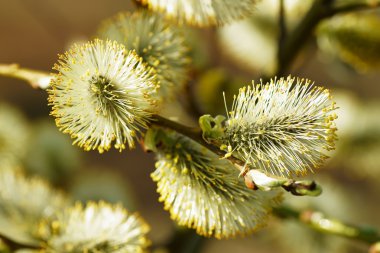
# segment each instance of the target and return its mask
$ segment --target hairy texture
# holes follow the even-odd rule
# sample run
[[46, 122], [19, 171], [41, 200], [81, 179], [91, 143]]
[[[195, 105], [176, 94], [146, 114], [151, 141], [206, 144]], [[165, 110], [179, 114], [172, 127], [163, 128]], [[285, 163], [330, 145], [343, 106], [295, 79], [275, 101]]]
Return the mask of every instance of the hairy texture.
[[142, 4], [147, 5], [151, 10], [158, 11], [165, 13], [165, 15], [175, 20], [180, 24], [186, 23], [191, 25], [202, 26], [220, 25], [234, 21], [248, 16], [254, 12], [257, 0], [238, 0], [240, 1], [232, 0], [139, 0]]
[[82, 45], [74, 45], [68, 52], [60, 56], [60, 60], [53, 68], [59, 72], [54, 79], [49, 90], [49, 103], [52, 107], [52, 114], [56, 119], [56, 123], [60, 130], [71, 135], [75, 144], [87, 150], [97, 149], [100, 153], [111, 148], [113, 141], [116, 149], [123, 150], [127, 141], [129, 148], [134, 147], [134, 138], [141, 128], [146, 128], [151, 116], [155, 109], [156, 101], [152, 97], [157, 87], [153, 70], [142, 63], [142, 59], [132, 51], [126, 51], [124, 47], [116, 42], [96, 40]]
[[231, 110], [228, 114], [228, 119], [225, 123], [225, 134], [219, 141], [236, 157], [246, 162], [248, 166], [258, 169], [272, 175], [283, 176], [287, 177], [302, 174], [320, 166], [327, 157], [322, 150], [331, 150], [335, 148], [336, 132], [334, 120], [336, 116], [332, 111], [336, 109], [335, 103], [331, 101], [330, 90], [312, 85], [309, 80], [296, 79], [290, 77], [286, 79], [273, 80], [269, 83], [250, 86], [240, 89], [238, 96], [235, 96]]
[[46, 224], [47, 252], [77, 253], [82, 252], [113, 253], [138, 253], [145, 252], [149, 242], [145, 237], [149, 230], [149, 226], [136, 214], [129, 214], [124, 208], [119, 205], [112, 205], [102, 202], [97, 203], [91, 202], [84, 206], [78, 202], [74, 207], [65, 209], [63, 212], [57, 214], [56, 217]]
[[219, 239], [235, 237], [237, 235], [246, 235], [256, 230], [266, 224], [266, 220], [272, 207], [280, 201], [280, 193], [276, 191], [268, 192], [255, 192], [246, 187], [236, 168], [226, 160], [221, 160], [214, 154], [188, 138], [172, 132], [166, 132], [161, 131], [161, 138], [156, 140], [158, 151], [156, 169], [152, 174], [153, 180], [157, 182], [160, 201], [164, 202], [165, 209], [169, 210], [172, 218], [182, 225], [195, 229], [198, 234], [209, 237], [214, 237]]
[[187, 76], [187, 71], [189, 60], [187, 56], [188, 49], [184, 44], [184, 37], [177, 29], [164, 20], [162, 16], [146, 11], [138, 11], [133, 13], [123, 12], [105, 21], [98, 32], [98, 37], [117, 41], [122, 44], [129, 50], [135, 50], [138, 55], [142, 57], [143, 61], [149, 66], [155, 69], [157, 74], [157, 78], [160, 83], [160, 87], [157, 93], [158, 96], [165, 99], [172, 98], [183, 89]]

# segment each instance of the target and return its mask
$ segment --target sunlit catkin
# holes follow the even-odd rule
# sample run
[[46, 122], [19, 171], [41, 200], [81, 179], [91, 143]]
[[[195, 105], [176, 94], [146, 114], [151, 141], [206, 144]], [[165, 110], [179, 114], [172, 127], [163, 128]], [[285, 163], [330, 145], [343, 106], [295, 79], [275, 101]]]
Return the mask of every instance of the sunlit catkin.
[[336, 108], [335, 103], [331, 101], [331, 96], [329, 90], [322, 87], [314, 86], [310, 80], [298, 79], [289, 77], [272, 80], [266, 84], [255, 84], [240, 89], [239, 94], [235, 96], [231, 109], [228, 113], [228, 118], [225, 123], [224, 135], [219, 138], [219, 143], [232, 155], [246, 162], [247, 166], [274, 175], [288, 177], [303, 174], [321, 166], [322, 162], [327, 158], [323, 151], [335, 149], [336, 129], [334, 121], [336, 116], [333, 112]]
[[246, 235], [265, 225], [271, 208], [280, 201], [279, 192], [275, 191], [267, 192], [253, 191], [245, 186], [243, 179], [238, 177], [239, 172], [228, 160], [220, 160], [218, 156], [188, 138], [173, 132], [166, 132], [160, 129], [152, 130], [146, 135], [149, 139], [152, 131], [157, 131], [154, 143], [157, 154], [156, 170], [150, 175], [157, 184], [157, 190], [160, 195], [160, 201], [164, 202], [164, 208], [170, 211], [171, 217], [181, 225], [195, 229], [198, 234], [209, 237], [214, 237], [219, 239], [234, 237], [238, 235]]
[[137, 11], [132, 13], [126, 12], [121, 13], [105, 21], [97, 33], [100, 38], [115, 40], [123, 45], [129, 50], [135, 50], [138, 55], [142, 57], [143, 61], [149, 66], [155, 69], [160, 87], [157, 92], [158, 96], [165, 99], [172, 99], [178, 92], [182, 90], [187, 78], [187, 69], [189, 61], [187, 54], [188, 50], [184, 43], [184, 38], [177, 28], [173, 26], [168, 22], [161, 15], [146, 11]]
[[54, 67], [58, 72], [53, 81], [49, 90], [49, 103], [52, 107], [52, 114], [56, 119], [56, 123], [60, 130], [71, 135], [75, 144], [87, 150], [97, 149], [100, 153], [110, 149], [113, 142], [115, 148], [121, 150], [125, 148], [125, 142], [130, 148], [134, 147], [134, 139], [140, 128], [145, 128], [155, 108], [156, 100], [152, 98], [157, 87], [153, 70], [142, 63], [142, 59], [133, 51], [128, 51], [121, 45], [116, 42], [96, 40], [82, 45], [75, 45], [67, 52], [60, 56], [60, 60]]
[[146, 237], [150, 227], [136, 214], [130, 214], [120, 205], [111, 205], [104, 202], [95, 203], [91, 202], [83, 206], [80, 202], [74, 206], [66, 209], [59, 213], [45, 225], [47, 226], [46, 243], [48, 247], [47, 253], [59, 252], [66, 253], [86, 252], [109, 253], [127, 253], [134, 252], [139, 253], [146, 252], [146, 249], [150, 242]]
[[165, 15], [175, 20], [180, 24], [187, 24], [201, 26], [221, 25], [227, 23], [246, 17], [253, 13], [255, 10], [257, 0], [242, 0], [238, 1], [232, 0], [137, 0], [155, 11], [159, 11], [165, 13]]

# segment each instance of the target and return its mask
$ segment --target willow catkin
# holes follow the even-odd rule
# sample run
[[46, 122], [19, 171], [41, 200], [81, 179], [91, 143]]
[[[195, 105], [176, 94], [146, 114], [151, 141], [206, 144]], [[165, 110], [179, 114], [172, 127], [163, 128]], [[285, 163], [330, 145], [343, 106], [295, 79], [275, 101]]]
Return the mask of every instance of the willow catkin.
[[97, 40], [81, 45], [74, 45], [68, 52], [60, 56], [60, 60], [54, 67], [58, 72], [49, 89], [49, 103], [52, 107], [52, 114], [56, 119], [56, 123], [60, 130], [71, 135], [75, 144], [87, 150], [97, 149], [100, 153], [110, 149], [113, 142], [116, 149], [123, 150], [127, 144], [130, 148], [134, 147], [134, 138], [141, 128], [146, 128], [152, 114], [155, 110], [157, 102], [153, 97], [157, 87], [154, 70], [142, 63], [142, 59], [133, 51], [127, 51], [124, 47], [116, 42]]

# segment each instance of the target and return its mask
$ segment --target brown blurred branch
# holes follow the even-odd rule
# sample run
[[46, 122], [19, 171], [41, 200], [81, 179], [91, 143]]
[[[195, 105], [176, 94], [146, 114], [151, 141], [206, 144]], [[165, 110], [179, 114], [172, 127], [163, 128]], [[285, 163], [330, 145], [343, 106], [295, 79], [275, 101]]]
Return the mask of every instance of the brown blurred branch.
[[303, 19], [291, 34], [287, 38], [284, 43], [283, 48], [283, 54], [279, 54], [276, 76], [283, 76], [289, 68], [291, 64], [298, 54], [298, 53], [302, 48], [309, 38], [313, 31], [315, 26], [327, 15], [328, 5], [329, 7], [333, 0], [316, 0], [308, 12]]
[[356, 3], [344, 5], [336, 6], [333, 5], [334, 1], [332, 0], [316, 0], [308, 12], [291, 34], [288, 35], [283, 43], [284, 43], [279, 51], [284, 52], [278, 54], [278, 63], [277, 70], [274, 76], [284, 76], [290, 67], [300, 51], [306, 43], [310, 37], [314, 30], [317, 24], [324, 19], [331, 17], [337, 14], [353, 11], [366, 10], [375, 8], [380, 7], [380, 0], [369, 1], [362, 3]]
[[52, 78], [52, 77], [49, 73], [25, 68], [19, 68], [21, 67], [17, 64], [0, 64], [0, 75], [19, 79], [23, 80], [27, 82], [34, 88], [46, 89], [49, 85]]

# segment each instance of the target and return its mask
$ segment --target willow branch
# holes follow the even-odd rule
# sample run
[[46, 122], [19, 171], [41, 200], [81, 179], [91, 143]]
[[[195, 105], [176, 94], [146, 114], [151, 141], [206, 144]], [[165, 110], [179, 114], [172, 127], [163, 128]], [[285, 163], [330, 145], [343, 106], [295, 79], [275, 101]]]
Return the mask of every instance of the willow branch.
[[[153, 120], [153, 124], [161, 127], [173, 130], [189, 138], [203, 146], [218, 156], [222, 158], [228, 159], [241, 173], [245, 177], [247, 164], [243, 161], [233, 156], [225, 157], [226, 153], [218, 147], [212, 144], [205, 141], [202, 136], [202, 130], [199, 128], [188, 127], [174, 121], [165, 118], [158, 115], [154, 115]], [[265, 185], [265, 187], [260, 188], [260, 184], [257, 180], [258, 185], [255, 185], [258, 187], [253, 187], [255, 190], [267, 188], [268, 190], [273, 188], [280, 187], [294, 195], [299, 196], [309, 195], [310, 196], [316, 196], [320, 194], [321, 190], [320, 186], [313, 181], [305, 180], [307, 181], [300, 181], [280, 179], [277, 182], [275, 178], [271, 178], [273, 185]]]
[[[162, 117], [158, 115], [154, 115], [153, 123], [156, 125], [173, 130], [189, 138], [210, 150], [211, 151], [221, 157], [223, 157], [227, 154], [225, 152], [221, 150], [217, 147], [205, 141], [202, 136], [202, 131], [200, 128], [196, 128], [188, 127], [176, 122]], [[234, 157], [230, 156], [231, 157], [225, 158], [229, 160], [234, 164], [238, 164], [242, 166], [246, 164], [242, 161]]]
[[22, 68], [17, 64], [0, 64], [0, 75], [19, 79], [23, 80], [29, 83], [33, 88], [46, 89], [50, 84], [52, 77], [49, 73], [42, 71], [34, 70], [26, 68]]
[[373, 244], [380, 241], [380, 235], [375, 229], [367, 227], [362, 227], [345, 223], [336, 219], [332, 219], [327, 217], [322, 213], [317, 211], [307, 210], [299, 211], [294, 209], [287, 206], [282, 206], [274, 210], [275, 215], [283, 219], [287, 219], [291, 218], [296, 220], [307, 225], [313, 229], [321, 233], [328, 234], [338, 235], [339, 236], [358, 240], [369, 244]]

